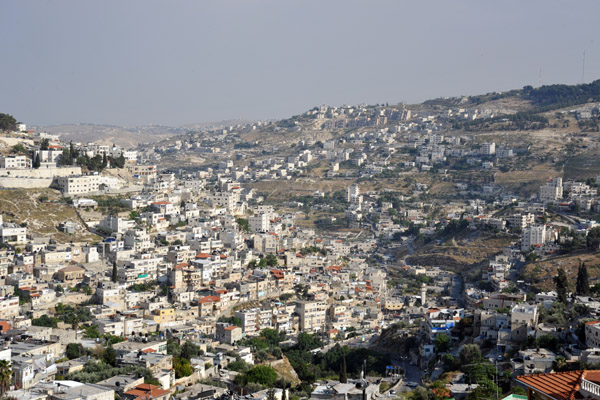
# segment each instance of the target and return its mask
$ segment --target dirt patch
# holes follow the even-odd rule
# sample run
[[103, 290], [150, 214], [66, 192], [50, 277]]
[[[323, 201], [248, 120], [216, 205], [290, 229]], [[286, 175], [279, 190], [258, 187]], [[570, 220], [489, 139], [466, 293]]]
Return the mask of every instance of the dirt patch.
[[58, 230], [57, 227], [61, 222], [72, 221], [84, 227], [73, 206], [65, 203], [60, 193], [52, 189], [18, 189], [14, 190], [0, 190], [0, 212], [6, 221], [20, 224], [27, 223], [28, 234], [40, 236], [49, 236], [59, 243], [67, 243], [73, 241], [100, 241], [100, 237], [85, 230], [81, 231], [74, 235], [69, 235]]

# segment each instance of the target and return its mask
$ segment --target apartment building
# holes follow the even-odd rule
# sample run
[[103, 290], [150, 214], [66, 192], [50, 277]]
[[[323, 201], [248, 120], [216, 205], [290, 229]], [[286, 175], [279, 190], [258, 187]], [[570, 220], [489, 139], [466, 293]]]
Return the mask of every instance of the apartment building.
[[325, 329], [326, 322], [327, 306], [326, 302], [308, 301], [298, 301], [296, 304], [296, 312], [300, 318], [300, 330], [305, 332], [318, 331]]

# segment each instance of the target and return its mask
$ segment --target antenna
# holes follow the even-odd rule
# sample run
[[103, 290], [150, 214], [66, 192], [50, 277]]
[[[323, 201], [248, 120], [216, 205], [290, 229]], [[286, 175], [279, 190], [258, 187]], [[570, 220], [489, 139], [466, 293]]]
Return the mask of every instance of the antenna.
[[583, 85], [584, 81], [585, 65], [585, 59], [586, 53], [585, 48], [583, 52], [582, 69], [582, 73], [581, 82]]

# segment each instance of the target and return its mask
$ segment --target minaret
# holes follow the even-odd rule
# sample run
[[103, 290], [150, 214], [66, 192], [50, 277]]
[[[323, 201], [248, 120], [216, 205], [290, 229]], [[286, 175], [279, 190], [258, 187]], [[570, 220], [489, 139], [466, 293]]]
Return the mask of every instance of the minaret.
[[426, 297], [427, 291], [426, 285], [424, 282], [421, 287], [421, 305], [424, 306], [426, 305], [426, 301], [427, 301]]

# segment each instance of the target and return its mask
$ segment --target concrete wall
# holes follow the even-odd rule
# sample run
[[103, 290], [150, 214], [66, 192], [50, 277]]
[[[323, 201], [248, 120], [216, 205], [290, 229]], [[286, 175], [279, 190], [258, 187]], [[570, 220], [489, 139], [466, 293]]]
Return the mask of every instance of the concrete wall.
[[81, 175], [81, 167], [66, 167], [64, 168], [32, 169], [14, 170], [0, 169], [0, 188], [20, 188], [24, 189], [43, 188], [47, 188], [51, 186], [56, 176]]
[[53, 178], [32, 178], [4, 177], [0, 177], [0, 188], [15, 188], [28, 189], [45, 188], [49, 188], [53, 182]]
[[74, 167], [52, 168], [42, 169], [44, 168], [36, 169], [26, 169], [20, 170], [10, 169], [0, 169], [0, 177], [11, 177], [34, 178], [51, 178], [59, 176], [80, 175], [82, 174], [81, 167], [78, 166]]

